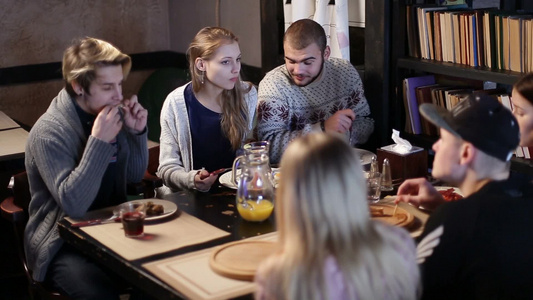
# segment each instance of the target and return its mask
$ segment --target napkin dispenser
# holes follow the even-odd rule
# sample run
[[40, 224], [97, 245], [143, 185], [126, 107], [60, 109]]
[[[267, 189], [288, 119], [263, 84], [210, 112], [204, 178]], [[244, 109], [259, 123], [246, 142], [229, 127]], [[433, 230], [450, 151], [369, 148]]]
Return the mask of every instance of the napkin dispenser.
[[391, 176], [393, 181], [401, 180], [402, 181], [406, 179], [420, 177], [426, 177], [428, 173], [428, 155], [426, 150], [420, 147], [412, 146], [410, 150], [398, 152], [395, 148], [396, 144], [385, 146], [377, 149], [377, 156], [379, 165], [382, 165], [385, 158], [388, 158], [391, 170]]

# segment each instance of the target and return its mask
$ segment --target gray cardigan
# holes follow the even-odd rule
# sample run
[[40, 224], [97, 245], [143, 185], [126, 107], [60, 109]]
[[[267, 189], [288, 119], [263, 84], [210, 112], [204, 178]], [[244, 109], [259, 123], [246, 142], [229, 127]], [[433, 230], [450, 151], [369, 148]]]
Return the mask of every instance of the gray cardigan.
[[[85, 134], [75, 108], [73, 100], [63, 88], [53, 101], [46, 112], [40, 117], [31, 130], [26, 144], [25, 163], [32, 197], [29, 207], [29, 220], [26, 227], [24, 244], [28, 264], [36, 281], [43, 281], [49, 264], [63, 243], [58, 233], [57, 222], [65, 216], [76, 218], [84, 215], [92, 204], [100, 188], [100, 183], [115, 150], [111, 144]], [[117, 174], [124, 196], [127, 182], [137, 182], [141, 180], [148, 165], [147, 131], [138, 135], [132, 134], [124, 129], [116, 136], [119, 147], [117, 166]]]
[[[192, 138], [190, 131], [190, 125], [184, 97], [184, 90], [189, 83], [176, 89], [168, 95], [163, 105], [160, 118], [161, 127], [160, 148], [158, 175], [163, 181], [165, 186], [158, 190], [158, 197], [182, 189], [195, 189], [194, 181], [194, 177], [198, 170], [193, 170]], [[244, 98], [247, 104], [247, 112], [249, 135], [251, 135], [257, 108], [257, 92], [256, 88], [252, 86], [251, 90], [246, 94]], [[243, 142], [246, 138], [247, 137], [243, 137]]]

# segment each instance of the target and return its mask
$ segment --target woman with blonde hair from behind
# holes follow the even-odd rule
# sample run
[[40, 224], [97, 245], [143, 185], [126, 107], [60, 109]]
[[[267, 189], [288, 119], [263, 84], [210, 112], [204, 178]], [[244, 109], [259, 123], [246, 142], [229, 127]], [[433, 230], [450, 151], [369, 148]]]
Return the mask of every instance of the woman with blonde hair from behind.
[[367, 202], [365, 178], [358, 158], [350, 146], [337, 137], [321, 133], [304, 136], [292, 142], [282, 157], [281, 164], [284, 179], [277, 190], [276, 218], [279, 235], [279, 249], [259, 266], [255, 279], [258, 284], [256, 299], [414, 299], [418, 297], [419, 278], [414, 241], [405, 230], [371, 220]]

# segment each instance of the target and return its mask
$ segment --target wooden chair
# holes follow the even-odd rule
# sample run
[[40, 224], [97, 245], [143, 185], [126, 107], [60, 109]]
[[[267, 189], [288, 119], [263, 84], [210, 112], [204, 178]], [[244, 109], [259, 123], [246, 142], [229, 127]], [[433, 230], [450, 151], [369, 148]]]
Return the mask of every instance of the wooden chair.
[[148, 166], [143, 178], [141, 182], [132, 184], [128, 184], [127, 189], [128, 195], [140, 195], [142, 194], [144, 198], [153, 198], [155, 195], [155, 189], [163, 185], [162, 179], [156, 176], [157, 169], [159, 164], [159, 155], [160, 147], [157, 143], [149, 141], [149, 147]]
[[0, 209], [2, 217], [12, 223], [16, 241], [17, 251], [23, 266], [25, 274], [29, 284], [28, 290], [32, 299], [69, 299], [58, 292], [46, 286], [42, 283], [33, 280], [31, 272], [28, 267], [23, 246], [24, 232], [28, 219], [28, 208], [31, 198], [28, 180], [26, 172], [22, 172], [13, 176], [10, 186], [12, 193], [12, 195], [3, 200], [0, 204]]

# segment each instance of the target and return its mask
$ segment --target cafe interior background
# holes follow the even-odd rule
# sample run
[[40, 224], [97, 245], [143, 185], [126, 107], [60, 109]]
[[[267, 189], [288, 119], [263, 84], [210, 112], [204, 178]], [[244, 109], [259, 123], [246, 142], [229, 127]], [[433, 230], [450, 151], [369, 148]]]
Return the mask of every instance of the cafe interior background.
[[[190, 41], [201, 27], [218, 25], [230, 29], [239, 37], [243, 64], [242, 77], [257, 84], [266, 72], [283, 62], [281, 40], [284, 28], [283, 0], [159, 0], [133, 1], [77, 0], [73, 1], [59, 0], [0, 0], [0, 81], [0, 110], [28, 130], [44, 112], [63, 85], [61, 78], [61, 59], [64, 50], [75, 37], [93, 36], [110, 42], [133, 57], [133, 69], [123, 87], [125, 97], [137, 93], [147, 78], [157, 69], [168, 67], [186, 68], [185, 53]], [[0, 284], [3, 290], [25, 289], [24, 276], [13, 242], [11, 224], [0, 218]], [[365, 0], [348, 0], [348, 11], [351, 61], [364, 77], [364, 54]], [[0, 200], [6, 197], [9, 178], [15, 169], [23, 167], [23, 159], [13, 162], [0, 162]]]

